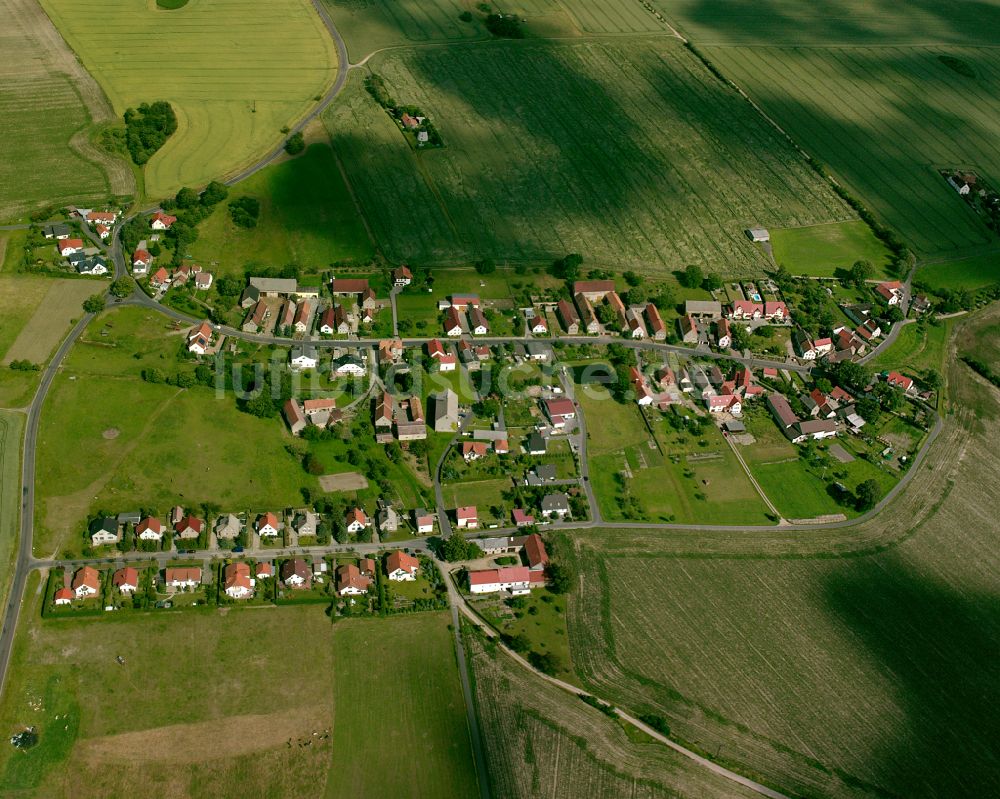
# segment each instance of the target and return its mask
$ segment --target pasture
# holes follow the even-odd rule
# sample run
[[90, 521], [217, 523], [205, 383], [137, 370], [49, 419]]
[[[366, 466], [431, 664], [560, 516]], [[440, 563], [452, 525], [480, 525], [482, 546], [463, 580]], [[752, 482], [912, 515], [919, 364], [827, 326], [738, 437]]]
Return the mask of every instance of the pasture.
[[441, 265], [467, 263], [489, 256], [498, 261], [544, 261], [574, 251], [584, 254], [588, 266], [629, 267], [660, 276], [691, 263], [724, 273], [755, 273], [768, 266], [765, 256], [745, 239], [743, 229], [752, 224], [787, 227], [853, 219], [853, 214], [791, 147], [734, 92], [723, 85], [678, 43], [668, 39], [615, 43], [556, 44], [495, 42], [488, 47], [426, 48], [377, 55], [367, 65], [383, 77], [397, 102], [418, 104], [434, 121], [446, 145], [432, 152], [412, 151], [391, 119], [363, 89], [361, 75], [352, 75], [343, 98], [323, 113], [330, 135], [377, 240], [391, 260]]
[[[998, 241], [995, 236], [938, 173], [938, 169], [960, 167], [973, 169], [993, 184], [1000, 174], [1000, 151], [993, 145], [1000, 130], [1000, 56], [991, 48], [940, 49], [935, 47], [881, 48], [716, 47], [707, 50], [709, 56], [727, 76], [736, 82], [809, 153], [828, 166], [837, 179], [843, 182], [921, 256], [956, 254]], [[975, 70], [976, 78], [964, 77], [942, 64], [938, 57], [946, 53], [958, 56]]]
[[[981, 713], [982, 703], [998, 699], [1000, 678], [990, 642], [1000, 635], [1000, 605], [994, 576], [999, 563], [991, 535], [1000, 466], [991, 449], [998, 433], [996, 392], [978, 399], [993, 409], [974, 425], [965, 411], [951, 418], [914, 481], [885, 513], [860, 527], [809, 534], [704, 535], [683, 531], [635, 537], [597, 531], [581, 536], [577, 549], [582, 591], [570, 599], [570, 632], [574, 663], [586, 686], [630, 708], [664, 713], [678, 737], [793, 794], [856, 797], [883, 795], [982, 795], [999, 779], [1000, 759], [991, 744], [1000, 732], [996, 718]], [[949, 380], [963, 385], [973, 379], [953, 363]]]
[[857, 260], [869, 260], [876, 268], [875, 276], [883, 276], [890, 261], [890, 254], [865, 223], [856, 221], [788, 229], [771, 230], [770, 235], [775, 262], [793, 274], [821, 277], [832, 277], [840, 270], [847, 272]]
[[333, 755], [324, 796], [330, 799], [376, 796], [470, 797], [478, 794], [477, 779], [448, 613], [420, 613], [375, 620], [351, 620], [334, 625], [332, 637], [334, 722]]
[[81, 66], [35, 0], [0, 0], [0, 16], [5, 21], [0, 34], [0, 134], [4, 142], [4, 157], [0, 159], [0, 219], [11, 218], [50, 204], [96, 201], [110, 194], [130, 194], [134, 189], [131, 173], [123, 163], [106, 156], [89, 142], [94, 124], [110, 120], [114, 113], [94, 79]]
[[0, 410], [0, 564], [3, 564], [3, 576], [0, 582], [0, 597], [5, 603], [9, 583], [12, 573], [11, 565], [18, 536], [18, 527], [20, 519], [21, 442], [25, 419], [23, 414]]
[[375, 253], [330, 148], [322, 144], [313, 144], [302, 156], [272, 165], [241, 182], [231, 190], [229, 200], [249, 196], [260, 200], [260, 215], [257, 226], [252, 229], [239, 228], [233, 223], [226, 203], [220, 203], [208, 219], [199, 225], [199, 239], [188, 249], [196, 262], [210, 265], [216, 274], [242, 274], [249, 265], [283, 266], [294, 262], [307, 270], [324, 269], [336, 262], [368, 262]]
[[946, 320], [936, 324], [922, 323], [908, 324], [903, 327], [893, 345], [886, 351], [873, 360], [870, 365], [877, 370], [895, 369], [918, 378], [926, 370], [931, 369], [943, 375], [945, 371], [945, 356], [953, 320]]
[[915, 276], [915, 283], [927, 285], [930, 289], [975, 290], [1000, 283], [1000, 255], [988, 254], [955, 261], [937, 262], [920, 267]]
[[255, 8], [251, 15], [240, 0], [190, 3], [178, 10], [161, 10], [143, 0], [112, 0], [99, 15], [68, 0], [43, 0], [43, 6], [63, 36], [104, 89], [118, 116], [143, 102], [168, 99], [178, 116], [178, 129], [144, 168], [146, 194], [153, 199], [173, 194], [183, 185], [199, 186], [224, 177], [255, 161], [282, 141], [281, 128], [300, 119], [332, 83], [337, 66], [335, 48], [323, 24], [307, 0], [278, 0]]
[[465, 637], [475, 679], [475, 692], [493, 790], [495, 796], [546, 797], [569, 799], [580, 796], [607, 799], [629, 796], [639, 799], [659, 799], [709, 796], [729, 799], [754, 796], [751, 792], [709, 772], [631, 727], [627, 727], [533, 675], [470, 631]]

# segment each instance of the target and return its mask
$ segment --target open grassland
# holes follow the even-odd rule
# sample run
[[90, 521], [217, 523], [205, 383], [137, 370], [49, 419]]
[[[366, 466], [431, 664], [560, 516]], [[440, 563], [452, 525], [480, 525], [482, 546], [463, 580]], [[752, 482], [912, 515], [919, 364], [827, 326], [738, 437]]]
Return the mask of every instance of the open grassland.
[[[942, 168], [971, 168], [993, 185], [1000, 179], [1000, 151], [994, 145], [1000, 129], [1000, 55], [992, 48], [943, 49], [934, 47], [890, 48], [717, 47], [706, 51], [719, 68], [739, 85], [807, 151], [822, 162], [921, 255], [954, 253], [996, 242], [996, 237], [936, 171]], [[938, 59], [943, 55], [957, 56], [975, 71], [971, 79], [952, 70]]]
[[332, 635], [335, 719], [332, 762], [324, 795], [330, 799], [366, 796], [472, 797], [478, 794], [477, 781], [448, 613], [421, 614], [368, 621], [350, 621], [336, 624]]
[[538, 678], [471, 632], [465, 635], [475, 677], [475, 691], [494, 796], [559, 799], [585, 796], [600, 799], [628, 796], [637, 799], [678, 799], [682, 797], [748, 797], [754, 794], [715, 775], [629, 727], [629, 732], [618, 722]]
[[0, 598], [6, 603], [7, 592], [12, 574], [11, 565], [17, 539], [20, 516], [20, 484], [21, 472], [20, 467], [21, 441], [25, 419], [22, 414], [5, 411], [0, 411], [0, 562], [3, 566], [3, 575], [0, 579]]
[[44, 7], [72, 48], [103, 87], [118, 114], [141, 103], [161, 99], [170, 101], [178, 117], [178, 130], [145, 166], [145, 192], [153, 199], [174, 193], [182, 185], [201, 185], [234, 172], [252, 162], [281, 141], [281, 128], [300, 119], [332, 82], [337, 65], [334, 44], [308, 0], [278, 0], [254, 7], [252, 14], [241, 0], [194, 1], [177, 10], [165, 11], [144, 0], [112, 0], [97, 13], [69, 0], [43, 0]]
[[753, 223], [785, 227], [851, 219], [851, 212], [771, 127], [677, 42], [664, 40], [566, 45], [529, 43], [425, 49], [379, 55], [368, 66], [383, 76], [397, 102], [417, 104], [434, 122], [446, 144], [441, 150], [412, 151], [395, 124], [362, 88], [361, 75], [353, 76], [343, 98], [323, 116], [377, 240], [391, 259], [460, 264], [488, 256], [499, 260], [543, 260], [575, 250], [592, 263], [662, 274], [692, 262], [723, 272], [750, 272], [767, 267], [765, 255], [746, 240], [743, 230]]
[[374, 252], [356, 208], [329, 146], [318, 144], [310, 147], [302, 156], [266, 168], [241, 183], [231, 191], [230, 200], [244, 196], [254, 197], [260, 201], [261, 209], [257, 227], [249, 230], [235, 226], [225, 203], [220, 204], [209, 218], [199, 226], [199, 239], [188, 249], [195, 260], [211, 267], [216, 274], [241, 273], [250, 265], [282, 266], [294, 262], [306, 269], [323, 268], [340, 261], [368, 262]]
[[133, 191], [132, 175], [124, 163], [104, 155], [89, 143], [93, 124], [111, 119], [112, 109], [96, 82], [81, 66], [35, 0], [0, 0], [0, 17], [5, 21], [0, 31], [0, 134], [5, 144], [0, 162], [0, 220], [13, 217], [38, 207], [70, 202], [85, 202], [106, 197], [109, 193], [127, 194]]
[[896, 369], [916, 378], [929, 369], [945, 375], [947, 344], [952, 326], [954, 320], [946, 320], [935, 324], [925, 323], [904, 325], [892, 346], [872, 361], [870, 365], [877, 370]]
[[833, 276], [838, 270], [847, 271], [857, 260], [867, 260], [875, 266], [877, 274], [883, 274], [890, 261], [890, 254], [865, 223], [859, 220], [848, 222], [769, 231], [775, 262], [793, 274], [823, 277]]
[[931, 289], [974, 290], [1000, 283], [1000, 254], [989, 254], [956, 261], [950, 261], [930, 264], [919, 269], [915, 276], [915, 283], [926, 283]]
[[992, 743], [1000, 733], [997, 718], [980, 710], [1000, 697], [1000, 669], [992, 655], [1000, 630], [1000, 603], [995, 576], [1000, 565], [993, 539], [1000, 465], [993, 451], [997, 434], [998, 394], [951, 357], [949, 378], [958, 413], [948, 420], [929, 457], [899, 499], [874, 520], [853, 528], [802, 533], [582, 532], [576, 538], [581, 590], [571, 601], [570, 632], [574, 662], [585, 685], [631, 709], [664, 712], [677, 736], [793, 794], [836, 796], [977, 796], [990, 792], [1000, 776], [1000, 759]]

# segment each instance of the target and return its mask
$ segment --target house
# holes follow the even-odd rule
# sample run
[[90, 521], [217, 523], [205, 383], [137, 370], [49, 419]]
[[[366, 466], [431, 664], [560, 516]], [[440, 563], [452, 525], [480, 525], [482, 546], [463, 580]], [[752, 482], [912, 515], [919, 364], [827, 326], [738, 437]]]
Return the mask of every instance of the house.
[[538, 432], [532, 432], [527, 439], [526, 447], [528, 455], [544, 455], [547, 451], [547, 443], [545, 438]]
[[475, 506], [465, 506], [456, 508], [456, 521], [458, 529], [474, 529], [478, 527], [478, 521], [477, 510]]
[[217, 540], [236, 540], [242, 531], [242, 522], [236, 515], [229, 513], [218, 518], [214, 529]]
[[393, 507], [389, 506], [384, 506], [377, 511], [376, 518], [376, 523], [380, 533], [395, 533], [399, 528], [399, 515]]
[[769, 231], [763, 227], [755, 226], [745, 230], [745, 234], [750, 241], [754, 243], [764, 243], [769, 242]]
[[392, 275], [394, 286], [403, 287], [410, 285], [413, 279], [412, 271], [406, 265], [402, 265], [392, 271]]
[[293, 322], [295, 332], [300, 333], [304, 333], [308, 331], [311, 308], [310, 304], [306, 301], [301, 301], [298, 306]]
[[84, 599], [95, 596], [100, 592], [100, 574], [96, 569], [90, 566], [84, 566], [75, 572], [72, 582], [71, 587], [74, 594], [77, 599]]
[[198, 326], [194, 327], [188, 332], [187, 341], [189, 351], [198, 355], [204, 355], [211, 348], [211, 340], [213, 332], [212, 327], [207, 321], [203, 321]]
[[[342, 314], [338, 314], [337, 310], [341, 306], [329, 306], [321, 313], [319, 328], [320, 333], [324, 335], [333, 335], [339, 332], [340, 322], [346, 323], [346, 316]], [[345, 333], [350, 333], [349, 326]]]
[[666, 339], [666, 327], [659, 311], [653, 303], [647, 303], [644, 310], [650, 336], [655, 340], [661, 341]]
[[507, 439], [495, 439], [493, 443], [493, 449], [494, 453], [500, 455], [509, 453], [509, 443]]
[[71, 603], [74, 598], [74, 593], [70, 588], [62, 587], [57, 590], [54, 595], [54, 604], [57, 606], [63, 606], [71, 604]]
[[286, 587], [294, 589], [304, 589], [310, 587], [312, 578], [310, 568], [303, 559], [297, 558], [287, 560], [282, 563], [280, 573], [282, 581]]
[[134, 252], [133, 259], [133, 274], [145, 274], [152, 262], [152, 257], [150, 253], [144, 249], [138, 249]]
[[912, 391], [914, 387], [914, 381], [910, 378], [905, 376], [898, 372], [893, 371], [886, 374], [886, 381], [888, 385], [899, 388], [908, 393]]
[[458, 310], [453, 306], [447, 309], [445, 313], [444, 330], [445, 334], [450, 337], [457, 337], [463, 333], [461, 316]]
[[253, 593], [254, 581], [251, 577], [251, 572], [249, 564], [242, 562], [227, 564], [223, 571], [224, 593], [232, 599], [242, 599], [250, 597]]
[[369, 324], [374, 321], [374, 312], [378, 307], [378, 302], [374, 290], [367, 288], [360, 293], [360, 306], [362, 310], [362, 321]]
[[419, 561], [414, 557], [406, 553], [399, 550], [395, 550], [387, 556], [385, 569], [388, 579], [394, 581], [415, 581], [419, 570]]
[[107, 239], [111, 233], [111, 229], [103, 224], [97, 224], [95, 227], [95, 231], [99, 237], [103, 240]]
[[470, 308], [469, 312], [470, 328], [470, 332], [474, 335], [486, 335], [489, 331], [489, 326], [485, 315], [480, 308], [475, 306]]
[[688, 315], [678, 318], [678, 324], [681, 342], [690, 344], [697, 344], [698, 340], [698, 327], [694, 317]]
[[461, 310], [465, 310], [469, 308], [479, 308], [481, 304], [478, 294], [453, 294], [450, 299], [451, 307]]
[[107, 263], [101, 256], [94, 256], [79, 261], [74, 265], [78, 274], [91, 275], [103, 275], [108, 274], [109, 270]]
[[556, 311], [560, 322], [568, 335], [574, 336], [579, 334], [580, 330], [580, 316], [576, 309], [565, 299], [561, 299], [557, 305]]
[[627, 325], [627, 320], [626, 309], [624, 304], [617, 292], [612, 291], [605, 296], [604, 300], [608, 307], [610, 307], [616, 318], [619, 325], [624, 329]]
[[641, 340], [646, 338], [647, 332], [642, 319], [634, 310], [630, 309], [626, 312], [626, 335], [635, 340]]
[[772, 415], [780, 428], [788, 434], [788, 431], [799, 421], [792, 410], [786, 398], [780, 393], [774, 392], [767, 397], [767, 405]]
[[496, 593], [502, 591], [508, 591], [513, 595], [524, 595], [530, 593], [532, 580], [531, 571], [526, 566], [516, 566], [497, 569], [481, 570], [469, 572], [469, 580], [470, 592], [474, 594]]
[[761, 319], [764, 314], [764, 307], [762, 303], [755, 302], [747, 300], [735, 300], [728, 312], [731, 319], [746, 320], [752, 320]]
[[248, 282], [250, 287], [258, 291], [258, 296], [269, 297], [276, 297], [284, 295], [292, 295], [306, 297], [318, 297], [318, 289], [298, 286], [296, 279], [291, 278], [250, 277]]
[[331, 414], [336, 408], [336, 400], [329, 398], [318, 398], [303, 401], [302, 408], [304, 413], [307, 418], [312, 419], [323, 414]]
[[710, 413], [718, 413], [727, 412], [736, 415], [740, 415], [742, 411], [742, 401], [738, 395], [730, 394], [723, 394], [721, 395], [712, 395], [707, 398], [707, 406]]
[[247, 316], [242, 326], [242, 332], [257, 333], [262, 329], [265, 320], [269, 314], [269, 310], [265, 301], [261, 298]]
[[[364, 576], [371, 578], [375, 576], [376, 564], [375, 560], [371, 558], [360, 558], [358, 565], [359, 572]], [[325, 569], [325, 562], [324, 564], [323, 563]]]
[[719, 349], [727, 349], [732, 345], [732, 340], [730, 324], [727, 319], [721, 318], [715, 323], [716, 343]]
[[113, 225], [117, 218], [117, 214], [113, 212], [95, 211], [89, 211], [85, 216], [86, 221], [90, 224], [108, 226]]
[[331, 293], [335, 296], [339, 296], [360, 295], [371, 288], [367, 279], [338, 279], [334, 278], [331, 282]]
[[690, 316], [698, 320], [713, 321], [722, 317], [722, 307], [721, 302], [713, 300], [686, 300], [684, 312], [686, 316]]
[[318, 354], [315, 347], [307, 344], [293, 347], [290, 352], [290, 364], [292, 369], [298, 370], [315, 368], [318, 364]]
[[371, 523], [363, 509], [356, 507], [347, 512], [345, 519], [346, 530], [351, 533], [357, 533], [369, 527]]
[[522, 549], [530, 571], [543, 571], [549, 563], [547, 552], [540, 534], [534, 533], [525, 537], [521, 543]]
[[283, 414], [292, 434], [297, 436], [307, 425], [307, 423], [301, 407], [295, 398], [291, 398], [284, 403], [283, 408]]
[[172, 225], [177, 221], [177, 217], [161, 212], [156, 212], [151, 219], [151, 228], [155, 230], [169, 230]]
[[427, 434], [425, 418], [420, 398], [414, 395], [398, 400], [396, 407], [395, 419], [396, 425], [396, 436], [401, 441], [421, 440], [425, 439]]
[[549, 331], [547, 322], [544, 316], [538, 315], [532, 318], [529, 323], [530, 332], [534, 335], [543, 335], [548, 334]]
[[608, 294], [615, 291], [615, 284], [613, 280], [586, 280], [582, 281], [576, 281], [573, 286], [573, 296], [582, 295], [588, 300], [592, 302], [603, 300]]
[[91, 524], [89, 529], [92, 546], [100, 546], [116, 544], [120, 540], [119, 535], [119, 526], [117, 521], [113, 516], [96, 520]]
[[279, 310], [275, 326], [277, 330], [281, 331], [292, 326], [294, 322], [297, 305], [291, 298], [287, 298], [282, 301], [282, 304]]
[[790, 320], [790, 314], [785, 303], [778, 301], [766, 301], [764, 304], [764, 317], [769, 320], [780, 323]]
[[535, 521], [534, 517], [526, 513], [523, 509], [515, 508], [512, 512], [512, 519], [515, 526], [519, 528], [535, 525]]
[[541, 502], [541, 509], [543, 517], [548, 519], [554, 516], [561, 519], [568, 515], [570, 512], [569, 500], [566, 494], [561, 492], [544, 496]]
[[356, 356], [350, 355], [344, 355], [332, 363], [332, 372], [338, 376], [344, 376], [348, 375], [355, 376], [363, 376], [366, 372], [365, 363]]
[[358, 566], [351, 564], [342, 565], [337, 568], [337, 593], [341, 596], [353, 596], [366, 594], [372, 582], [371, 578], [361, 574]]
[[904, 294], [904, 289], [903, 284], [899, 281], [888, 281], [877, 284], [875, 291], [886, 301], [889, 306], [893, 306], [899, 304], [903, 298]]
[[397, 337], [392, 339], [381, 339], [378, 346], [379, 359], [380, 363], [395, 363], [402, 359], [404, 348], [402, 341]]
[[272, 512], [266, 512], [259, 515], [256, 521], [255, 528], [257, 533], [262, 537], [276, 537], [279, 533], [282, 527], [277, 515]]
[[554, 428], [560, 429], [566, 426], [566, 422], [575, 419], [577, 414], [576, 407], [571, 399], [563, 397], [547, 399], [545, 402], [545, 411]]
[[274, 575], [274, 566], [269, 562], [258, 562], [255, 571], [255, 576], [257, 580], [266, 579], [271, 579]]
[[962, 196], [965, 196], [969, 194], [976, 180], [969, 180], [969, 178], [974, 176], [951, 175], [947, 179], [948, 183]]
[[391, 395], [388, 391], [383, 391], [380, 400], [376, 403], [373, 423], [376, 431], [376, 438], [378, 438], [380, 430], [391, 438], [390, 428], [391, 429], [394, 412], [394, 401]]
[[175, 534], [182, 539], [194, 539], [199, 537], [204, 527], [204, 521], [191, 515], [186, 515], [179, 520], [174, 526]]
[[84, 243], [82, 239], [78, 238], [66, 238], [58, 241], [57, 245], [57, 249], [60, 255], [64, 257], [74, 253], [79, 253], [83, 251], [84, 247]]
[[636, 398], [637, 404], [644, 407], [652, 404], [653, 400], [653, 396], [645, 377], [636, 367], [630, 367], [630, 378], [631, 384], [636, 393]]
[[579, 312], [582, 329], [588, 334], [596, 334], [600, 332], [601, 327], [595, 311], [591, 302], [584, 294], [576, 294], [575, 299], [576, 305]]
[[71, 228], [66, 223], [57, 223], [43, 227], [43, 234], [46, 239], [51, 239], [62, 240], [70, 237], [71, 233]]
[[791, 440], [795, 443], [799, 443], [807, 439], [819, 440], [835, 436], [838, 430], [838, 425], [835, 419], [821, 419], [815, 420], [814, 419], [797, 422], [793, 429], [794, 433]]
[[161, 267], [150, 277], [149, 282], [150, 287], [157, 290], [169, 286], [170, 282], [170, 276], [168, 272], [165, 268]]
[[535, 486], [542, 485], [546, 482], [550, 482], [556, 479], [557, 470], [555, 464], [537, 464], [532, 469], [527, 476], [525, 482], [529, 485]]
[[485, 442], [480, 441], [462, 442], [462, 454], [464, 459], [467, 463], [486, 456], [487, 452], [487, 446]]
[[414, 524], [418, 534], [429, 533], [433, 533], [434, 523], [434, 515], [422, 508], [418, 508], [413, 511]]
[[158, 518], [152, 517], [146, 517], [139, 522], [135, 528], [135, 532], [138, 539], [144, 541], [161, 541], [163, 536], [163, 524]]
[[525, 347], [525, 352], [530, 360], [543, 362], [549, 360], [551, 356], [551, 350], [549, 345], [545, 343], [534, 341], [528, 341]]
[[199, 567], [169, 567], [164, 570], [164, 579], [167, 587], [175, 590], [186, 588], [193, 588], [201, 584], [202, 580], [202, 569]]

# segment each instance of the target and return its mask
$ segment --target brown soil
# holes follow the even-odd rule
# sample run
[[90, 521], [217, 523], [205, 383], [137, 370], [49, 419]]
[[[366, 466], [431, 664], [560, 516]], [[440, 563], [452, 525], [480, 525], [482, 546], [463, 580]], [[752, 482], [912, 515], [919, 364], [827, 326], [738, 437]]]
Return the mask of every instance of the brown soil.
[[351, 472], [347, 473], [322, 475], [317, 479], [323, 492], [350, 491], [362, 490], [368, 487], [368, 481], [363, 475], [357, 472]]
[[103, 439], [110, 440], [116, 439], [119, 436], [120, 432], [119, 428], [109, 428], [102, 432]]

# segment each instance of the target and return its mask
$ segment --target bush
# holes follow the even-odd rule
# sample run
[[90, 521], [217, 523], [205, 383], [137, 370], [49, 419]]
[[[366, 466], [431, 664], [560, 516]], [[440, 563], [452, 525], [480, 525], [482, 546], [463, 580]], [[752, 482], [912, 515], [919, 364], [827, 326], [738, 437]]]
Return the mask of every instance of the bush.
[[258, 221], [260, 210], [260, 205], [258, 199], [251, 197], [241, 197], [229, 202], [228, 206], [232, 220], [237, 226], [248, 229], [256, 227]]
[[100, 294], [94, 294], [86, 299], [83, 303], [83, 310], [87, 313], [98, 313], [104, 309], [105, 303], [104, 295]]
[[304, 136], [303, 136], [302, 132], [297, 132], [290, 136], [287, 141], [284, 148], [287, 153], [292, 156], [297, 155], [303, 152], [305, 148]]
[[486, 26], [488, 31], [496, 37], [519, 39], [524, 38], [524, 32], [522, 26], [522, 21], [517, 15], [493, 13], [486, 17]]
[[157, 101], [150, 104], [141, 104], [138, 109], [127, 109], [124, 115], [126, 127], [126, 145], [132, 159], [138, 165], [144, 165], [163, 145], [169, 136], [175, 132], [177, 127], [176, 115], [167, 101]]
[[9, 365], [12, 370], [17, 371], [40, 371], [40, 366], [25, 359], [12, 360]]

